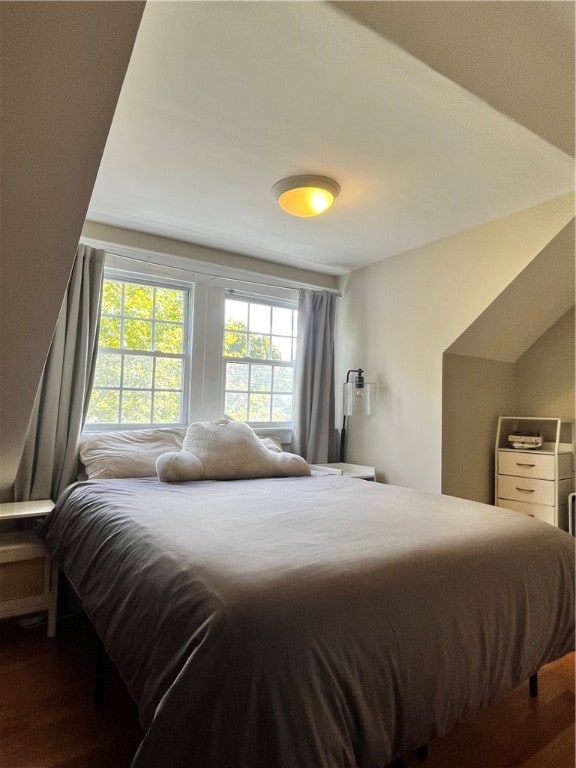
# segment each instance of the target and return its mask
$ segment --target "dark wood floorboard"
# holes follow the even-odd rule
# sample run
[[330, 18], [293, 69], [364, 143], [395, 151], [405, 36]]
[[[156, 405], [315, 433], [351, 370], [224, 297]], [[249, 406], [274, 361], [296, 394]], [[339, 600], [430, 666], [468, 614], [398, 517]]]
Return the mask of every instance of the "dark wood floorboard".
[[94, 633], [86, 620], [81, 617], [60, 620], [56, 639], [47, 640], [45, 626], [31, 630], [21, 628], [13, 621], [0, 621], [0, 768], [128, 768], [142, 736], [138, 720], [136, 707], [112, 665], [107, 678], [106, 698], [103, 705], [96, 706], [93, 699], [96, 644]]
[[468, 720], [459, 724], [446, 736], [430, 741], [427, 761], [423, 764], [414, 759], [407, 761], [407, 766], [425, 768], [575, 768], [575, 654], [569, 654], [562, 659], [546, 666], [539, 672], [539, 693], [537, 698], [530, 699], [527, 681], [501, 699]]
[[[60, 621], [57, 637], [51, 641], [45, 637], [45, 627], [26, 630], [11, 621], [0, 621], [0, 768], [128, 768], [142, 736], [135, 706], [114, 669], [109, 669], [104, 705], [97, 706], [93, 700], [96, 645], [93, 630], [82, 616]], [[407, 756], [406, 768], [575, 768], [575, 653], [540, 670], [538, 699], [529, 699], [527, 681], [487, 709], [455, 727], [446, 737], [430, 740], [428, 759], [422, 762], [414, 755]]]

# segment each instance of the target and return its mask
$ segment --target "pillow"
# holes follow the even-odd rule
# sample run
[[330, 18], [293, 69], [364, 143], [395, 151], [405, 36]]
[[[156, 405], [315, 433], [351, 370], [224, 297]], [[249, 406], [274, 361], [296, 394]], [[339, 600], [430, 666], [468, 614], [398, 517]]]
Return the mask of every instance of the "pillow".
[[206, 479], [223, 480], [311, 475], [310, 467], [304, 459], [294, 454], [282, 452], [275, 452], [266, 447], [250, 426], [242, 422], [221, 422], [200, 422], [191, 424], [188, 428], [181, 451], [170, 451], [159, 456], [156, 467], [159, 479], [164, 482], [177, 482]]
[[186, 426], [161, 428], [130, 430], [88, 434], [82, 437], [79, 444], [80, 459], [84, 467], [88, 478], [123, 478], [148, 477], [156, 475], [156, 461], [159, 456], [167, 451], [180, 449], [186, 433]]
[[262, 437], [259, 438], [263, 445], [271, 451], [275, 453], [279, 453], [283, 452], [282, 444], [277, 438], [271, 437]]

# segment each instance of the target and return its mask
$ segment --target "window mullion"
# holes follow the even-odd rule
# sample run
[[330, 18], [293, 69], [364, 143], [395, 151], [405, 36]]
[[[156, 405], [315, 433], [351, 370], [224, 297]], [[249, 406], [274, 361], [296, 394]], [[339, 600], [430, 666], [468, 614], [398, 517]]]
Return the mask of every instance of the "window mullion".
[[125, 363], [125, 359], [124, 355], [121, 356], [120, 385], [119, 397], [118, 412], [118, 423], [122, 423], [123, 399], [124, 385]]

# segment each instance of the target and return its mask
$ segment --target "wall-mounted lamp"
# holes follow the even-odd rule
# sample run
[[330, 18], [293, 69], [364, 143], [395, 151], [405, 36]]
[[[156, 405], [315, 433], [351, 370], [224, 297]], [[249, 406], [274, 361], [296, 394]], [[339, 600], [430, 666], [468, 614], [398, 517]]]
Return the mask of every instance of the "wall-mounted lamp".
[[276, 198], [280, 207], [289, 214], [300, 217], [312, 217], [322, 213], [331, 207], [340, 190], [339, 183], [327, 177], [315, 175], [300, 175], [286, 178], [279, 181], [272, 187], [272, 193]]
[[[374, 387], [372, 383], [365, 381], [363, 374], [363, 369], [351, 369], [347, 372], [346, 381], [344, 385], [343, 416], [343, 421], [340, 439], [340, 443], [339, 462], [345, 462], [345, 457], [347, 418], [353, 415], [370, 415], [373, 408], [373, 393]], [[352, 373], [356, 374], [353, 381], [349, 381]]]

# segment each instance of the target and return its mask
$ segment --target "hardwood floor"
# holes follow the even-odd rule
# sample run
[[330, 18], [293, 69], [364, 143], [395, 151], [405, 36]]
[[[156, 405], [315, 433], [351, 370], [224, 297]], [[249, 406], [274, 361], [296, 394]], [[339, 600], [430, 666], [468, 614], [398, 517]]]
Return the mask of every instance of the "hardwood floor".
[[411, 759], [406, 765], [424, 768], [575, 768], [575, 654], [571, 654], [539, 671], [539, 691], [537, 699], [529, 699], [527, 681], [483, 711], [457, 726], [445, 737], [430, 741], [428, 759], [424, 764]]
[[[115, 671], [109, 673], [104, 704], [97, 707], [93, 702], [96, 644], [92, 629], [81, 617], [61, 620], [56, 639], [47, 640], [44, 627], [26, 630], [9, 621], [0, 622], [0, 768], [128, 768], [142, 735], [137, 718], [136, 708]], [[428, 760], [420, 763], [414, 755], [406, 761], [406, 766], [424, 768], [575, 768], [575, 653], [540, 670], [538, 699], [529, 699], [527, 682], [470, 720], [460, 724], [448, 735], [430, 742]]]
[[22, 629], [14, 622], [0, 622], [0, 768], [128, 768], [142, 735], [137, 718], [136, 708], [114, 670], [108, 677], [105, 704], [96, 707], [93, 699], [96, 650], [95, 636], [87, 621], [78, 616], [60, 621], [56, 638], [47, 640], [45, 626], [30, 630]]

